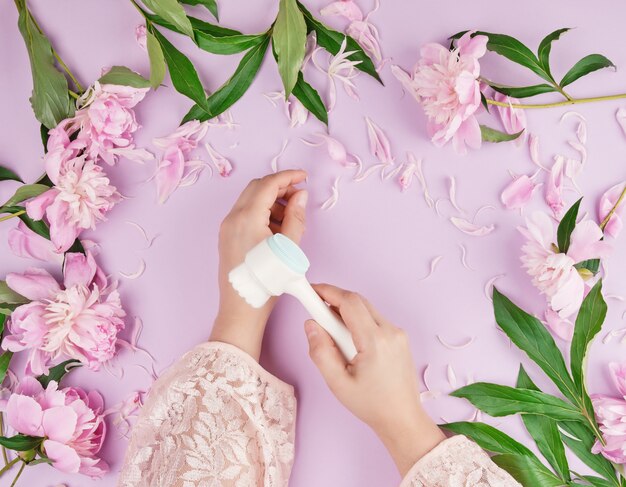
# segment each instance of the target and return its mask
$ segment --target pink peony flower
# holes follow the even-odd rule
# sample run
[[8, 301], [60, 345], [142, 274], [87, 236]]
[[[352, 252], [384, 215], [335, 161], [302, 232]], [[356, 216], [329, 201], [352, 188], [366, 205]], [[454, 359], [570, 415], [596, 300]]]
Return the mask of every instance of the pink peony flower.
[[196, 148], [201, 140], [205, 137], [208, 130], [208, 123], [192, 120], [180, 126], [170, 135], [154, 139], [153, 143], [165, 151], [158, 165], [155, 176], [159, 203], [164, 203], [177, 188], [193, 184], [197, 179], [205, 164], [201, 161], [189, 158], [190, 152]]
[[78, 387], [58, 388], [57, 382], [51, 381], [45, 389], [34, 377], [25, 377], [8, 400], [6, 410], [6, 420], [8, 425], [20, 434], [44, 437], [43, 448], [46, 455], [51, 460], [54, 467], [65, 473], [79, 473], [95, 478], [101, 478], [109, 469], [108, 464], [97, 456], [102, 446], [106, 433], [103, 411], [103, 398], [95, 391], [87, 393]]
[[[601, 196], [598, 209], [598, 217], [600, 221], [604, 220], [614, 206], [625, 189], [626, 183], [621, 183], [614, 186], [608, 190]], [[605, 234], [615, 238], [619, 234], [623, 227], [622, 216], [626, 202], [624, 202], [618, 207], [609, 220], [604, 230]]]
[[585, 292], [585, 281], [574, 266], [576, 263], [590, 259], [605, 257], [610, 250], [610, 246], [602, 240], [603, 235], [598, 225], [593, 221], [585, 220], [577, 224], [571, 235], [571, 242], [567, 253], [559, 253], [554, 244], [555, 238], [555, 231], [553, 220], [546, 214], [536, 211], [531, 217], [526, 219], [527, 228], [519, 227], [520, 232], [528, 239], [522, 248], [523, 253], [521, 259], [524, 267], [532, 278], [532, 282], [546, 297], [552, 309], [562, 318], [567, 318], [580, 308]]
[[25, 206], [28, 214], [33, 220], [41, 220], [45, 217], [50, 227], [50, 238], [58, 252], [63, 252], [70, 248], [83, 229], [94, 229], [97, 222], [104, 221], [106, 213], [112, 209], [121, 198], [115, 187], [111, 185], [102, 168], [84, 155], [76, 156], [77, 148], [73, 141], [64, 148], [58, 148], [50, 152], [45, 161], [47, 174], [54, 185], [51, 189], [28, 201]]
[[21, 257], [35, 259], [47, 262], [53, 262], [61, 264], [63, 260], [63, 255], [56, 252], [56, 248], [52, 242], [29, 229], [21, 220], [17, 226], [9, 231], [8, 238], [8, 243], [9, 247], [14, 254]]
[[481, 106], [481, 96], [479, 80], [480, 66], [478, 61], [486, 52], [487, 37], [480, 35], [472, 36], [470, 31], [457, 41], [457, 47], [451, 51], [439, 44], [431, 43], [422, 47], [420, 51], [421, 58], [411, 76], [395, 66], [392, 72], [403, 85], [423, 106], [429, 120], [427, 130], [434, 144], [439, 147], [451, 140], [456, 151], [460, 153], [466, 153], [466, 145], [472, 148], [479, 148], [482, 142], [480, 127], [474, 115]]
[[342, 16], [351, 21], [359, 21], [363, 20], [363, 13], [359, 6], [352, 0], [339, 0], [331, 3], [319, 11], [322, 16]]
[[23, 274], [9, 273], [6, 278], [7, 285], [13, 290], [32, 301], [16, 308], [7, 322], [8, 335], [3, 338], [2, 347], [13, 352], [29, 351], [26, 370], [28, 374], [47, 374], [51, 362], [61, 357], [76, 359], [94, 370], [98, 370], [101, 364], [112, 358], [116, 351], [117, 333], [124, 328], [124, 314], [115, 282], [109, 285], [106, 277], [95, 261], [90, 252], [85, 255], [78, 253], [69, 253], [65, 255], [63, 288], [45, 269], [30, 268]]
[[600, 453], [610, 461], [619, 464], [626, 464], [626, 363], [613, 363], [608, 364], [611, 376], [618, 392], [623, 397], [617, 398], [601, 395], [592, 395], [592, 400], [597, 420], [606, 444], [602, 445], [598, 440], [591, 451], [594, 453]]
[[505, 188], [501, 194], [501, 203], [508, 209], [516, 209], [523, 208], [530, 200], [536, 185], [528, 175], [523, 175], [516, 178]]
[[518, 104], [520, 100], [508, 96], [498, 92], [494, 92], [494, 100], [509, 104], [509, 107], [496, 106], [498, 112], [505, 130], [509, 134], [515, 134], [526, 129], [527, 123], [526, 116], [524, 110], [510, 106], [512, 104]]
[[135, 133], [139, 127], [133, 109], [143, 98], [150, 88], [136, 88], [128, 86], [106, 84], [100, 85], [97, 81], [80, 101], [82, 105], [71, 120], [71, 127], [80, 130], [77, 139], [84, 144], [88, 158], [95, 160], [99, 157], [111, 165], [115, 164], [120, 156], [139, 162], [145, 161], [153, 158], [152, 154], [142, 149], [136, 149], [133, 142]]

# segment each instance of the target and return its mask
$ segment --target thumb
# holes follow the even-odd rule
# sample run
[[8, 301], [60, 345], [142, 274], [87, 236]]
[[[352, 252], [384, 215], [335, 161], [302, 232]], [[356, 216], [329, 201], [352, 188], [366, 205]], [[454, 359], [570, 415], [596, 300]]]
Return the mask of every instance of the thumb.
[[346, 363], [344, 358], [328, 333], [314, 320], [307, 320], [305, 323], [305, 331], [309, 344], [309, 354], [313, 362], [317, 366], [328, 385], [333, 389], [335, 385], [346, 377], [347, 373], [346, 368]]
[[306, 190], [300, 190], [292, 195], [285, 206], [284, 215], [281, 227], [281, 232], [295, 242], [298, 244], [305, 230], [306, 212], [306, 206], [308, 198], [308, 194]]

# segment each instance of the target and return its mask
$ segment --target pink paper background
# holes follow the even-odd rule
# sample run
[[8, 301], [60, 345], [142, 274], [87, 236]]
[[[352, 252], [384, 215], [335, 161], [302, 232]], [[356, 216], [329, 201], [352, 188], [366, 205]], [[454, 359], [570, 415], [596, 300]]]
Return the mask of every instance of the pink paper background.
[[[510, 180], [509, 172], [534, 173], [526, 145], [489, 145], [464, 157], [456, 155], [451, 148], [437, 149], [427, 140], [423, 111], [401, 88], [386, 66], [382, 72], [385, 88], [363, 74], [356, 81], [362, 102], [351, 101], [339, 88], [337, 107], [330, 115], [330, 132], [368, 164], [375, 162], [368, 151], [364, 117], [369, 116], [389, 134], [397, 163], [404, 162], [407, 150], [424, 159], [424, 171], [434, 198], [446, 198], [448, 176], [457, 178], [459, 204], [470, 218], [483, 204], [497, 207], [480, 213], [477, 222], [497, 225], [495, 233], [485, 238], [466, 237], [446, 219], [455, 212], [446, 202], [441, 202], [442, 218], [426, 206], [416, 181], [407, 193], [401, 193], [396, 182], [373, 177], [359, 184], [350, 180], [351, 172], [330, 161], [324, 150], [305, 146], [299, 140], [325, 128], [311, 116], [306, 126], [291, 130], [281, 108], [274, 108], [261, 94], [282, 88], [273, 60], [268, 57], [251, 89], [233, 109], [237, 129], [211, 129], [206, 140], [232, 160], [236, 169], [228, 180], [205, 173], [194, 187], [179, 190], [163, 207], [156, 204], [153, 183], [144, 184], [154, 168], [124, 161], [107, 172], [128, 199], [117, 207], [91, 237], [102, 244], [101, 263], [110, 274], [135, 271], [143, 258], [148, 268], [140, 280], [121, 280], [122, 299], [129, 315], [142, 317], [145, 329], [139, 343], [154, 354], [160, 372], [193, 346], [207, 338], [216, 309], [216, 240], [219, 223], [249, 179], [270, 172], [270, 161], [286, 138], [291, 141], [278, 166], [307, 168], [311, 201], [303, 246], [312, 261], [311, 280], [333, 283], [362, 293], [393, 321], [407, 330], [420, 374], [428, 363], [430, 384], [444, 395], [425, 404], [436, 420], [466, 420], [473, 412], [466, 402], [444, 396], [451, 390], [446, 371], [451, 364], [462, 386], [469, 376], [512, 385], [522, 356], [495, 327], [490, 304], [482, 289], [490, 278], [502, 274], [498, 287], [527, 309], [541, 314], [543, 302], [518, 264], [522, 238], [515, 228], [523, 222], [519, 213], [502, 209], [498, 194]], [[626, 52], [621, 41], [626, 4], [605, 0], [588, 2], [526, 0], [522, 5], [511, 2], [406, 2], [387, 0], [370, 19], [380, 30], [384, 57], [408, 69], [417, 59], [419, 46], [468, 28], [508, 33], [535, 47], [544, 34], [562, 26], [578, 27], [553, 46], [554, 71], [561, 74], [586, 53], [602, 52], [620, 66], [626, 65]], [[268, 370], [295, 386], [299, 398], [296, 453], [291, 486], [392, 486], [400, 480], [393, 464], [375, 436], [337, 403], [309, 359], [302, 326], [307, 314], [287, 297], [279, 303], [269, 325], [261, 362]], [[122, 63], [147, 75], [147, 55], [135, 44], [134, 29], [141, 19], [128, 1], [30, 0], [31, 7], [58, 50], [85, 85], [97, 78], [102, 67]], [[28, 106], [31, 84], [28, 56], [16, 27], [17, 14], [11, 1], [0, 4], [0, 99], [2, 103], [0, 163], [18, 171], [29, 182], [42, 172], [39, 127]], [[593, 216], [599, 194], [625, 177], [625, 139], [615, 120], [615, 111], [626, 102], [611, 102], [575, 108], [588, 119], [589, 159], [579, 183], [584, 195], [583, 210]], [[75, 371], [67, 382], [101, 390], [109, 407], [150, 384], [150, 378], [137, 364], [150, 365], [141, 356], [123, 352], [118, 361], [126, 373], [121, 381], [104, 372]], [[170, 133], [191, 104], [168, 86], [148, 95], [137, 111], [143, 127], [137, 141], [148, 148], [152, 137]], [[112, 427], [102, 454], [113, 470], [101, 481], [65, 476], [46, 466], [27, 468], [20, 485], [114, 486], [127, 443]], [[565, 141], [575, 138], [575, 121], [558, 122], [567, 108], [528, 113], [530, 132], [540, 135], [542, 161], [549, 164], [555, 152], [577, 156]], [[264, 30], [274, 18], [277, 0], [220, 2], [222, 24], [250, 33]], [[192, 47], [190, 40], [169, 36], [195, 60], [207, 89], [216, 89], [233, 70], [238, 58], [213, 56]], [[591, 350], [590, 391], [611, 393], [605, 370], [606, 362], [624, 357], [626, 346], [596, 342]], [[570, 91], [579, 96], [624, 92], [626, 73], [607, 70], [576, 83]], [[489, 77], [516, 84], [538, 82], [530, 74], [491, 54], [482, 66]], [[625, 247], [619, 239], [608, 265], [605, 293], [626, 295]], [[5, 243], [11, 221], [0, 224], [0, 275], [26, 268], [34, 263], [12, 256]], [[613, 297], [603, 333], [626, 326], [622, 318], [625, 303]], [[319, 210], [336, 176], [341, 174], [339, 201], [329, 212]], [[493, 422], [527, 441], [517, 417]], [[136, 221], [157, 238], [150, 250], [128, 221]], [[457, 345], [475, 336], [472, 346], [456, 351], [442, 347], [435, 335]], [[327, 81], [311, 67], [306, 76], [325, 95]], [[444, 256], [431, 278], [420, 282], [436, 255]], [[467, 259], [476, 272], [462, 267], [459, 244], [467, 246]], [[0, 184], [0, 200], [15, 190], [12, 183]], [[530, 208], [546, 209], [538, 190]], [[305, 2], [315, 13], [325, 2], [309, 0]], [[534, 367], [529, 369], [540, 385], [546, 383]], [[368, 0], [358, 0], [366, 12], [373, 4]], [[577, 198], [576, 192], [567, 192], [568, 204]], [[343, 27], [335, 18], [328, 23]]]

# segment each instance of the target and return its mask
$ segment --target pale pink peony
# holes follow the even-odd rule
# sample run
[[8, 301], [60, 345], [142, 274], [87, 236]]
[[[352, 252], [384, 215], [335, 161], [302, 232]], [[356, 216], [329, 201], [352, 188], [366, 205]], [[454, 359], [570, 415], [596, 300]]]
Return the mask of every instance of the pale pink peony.
[[163, 204], [177, 188], [193, 184], [206, 164], [201, 161], [189, 157], [192, 150], [196, 149], [199, 143], [205, 136], [208, 130], [208, 123], [192, 120], [180, 126], [170, 135], [154, 139], [153, 143], [165, 151], [159, 163], [154, 177], [156, 182], [158, 201]]
[[427, 127], [429, 135], [436, 146], [442, 146], [451, 140], [456, 151], [460, 153], [466, 153], [466, 146], [476, 149], [480, 147], [482, 142], [480, 126], [475, 116], [481, 105], [481, 96], [479, 80], [480, 66], [478, 61], [486, 52], [487, 37], [480, 35], [472, 36], [470, 31], [458, 39], [456, 48], [451, 51], [439, 44], [431, 43], [422, 47], [420, 51], [421, 58], [411, 76], [395, 66], [391, 71], [409, 92], [422, 104], [429, 120]]
[[[598, 217], [600, 221], [604, 220], [615, 205], [626, 187], [626, 183], [621, 183], [614, 186], [608, 190], [601, 196], [598, 209]], [[626, 206], [626, 200], [618, 207], [609, 220], [604, 230], [604, 233], [612, 237], [617, 237], [623, 226], [622, 215]]]
[[116, 351], [117, 334], [124, 328], [124, 314], [115, 282], [109, 285], [105, 275], [97, 265], [90, 252], [86, 255], [79, 253], [69, 253], [65, 255], [63, 288], [45, 269], [30, 268], [23, 274], [11, 273], [6, 276], [7, 285], [13, 290], [32, 301], [16, 308], [7, 322], [8, 335], [3, 338], [2, 347], [15, 353], [28, 349], [27, 373], [37, 375], [48, 373], [50, 363], [62, 357], [79, 360], [93, 370], [98, 370], [101, 364], [111, 359]]
[[26, 376], [22, 380], [8, 400], [6, 408], [6, 422], [13, 430], [25, 435], [44, 437], [43, 448], [46, 455], [51, 460], [54, 467], [65, 473], [79, 473], [95, 478], [99, 478], [109, 471], [109, 465], [97, 456], [102, 446], [106, 433], [103, 411], [103, 399], [95, 390], [88, 393], [77, 387], [58, 388], [57, 382], [51, 380], [45, 390], [35, 378]]
[[609, 364], [609, 368], [612, 379], [621, 398], [617, 398], [601, 395], [593, 395], [592, 400], [597, 420], [604, 439], [606, 444], [602, 445], [598, 440], [591, 451], [594, 453], [600, 453], [610, 461], [619, 464], [626, 464], [626, 363], [616, 363], [614, 362]]
[[519, 100], [508, 96], [498, 92], [494, 92], [494, 100], [509, 104], [509, 107], [496, 106], [499, 115], [505, 130], [508, 134], [516, 134], [526, 129], [527, 123], [525, 112], [523, 109], [515, 108], [510, 105], [515, 104], [519, 104]]
[[524, 267], [532, 278], [532, 282], [547, 298], [551, 308], [558, 313], [561, 318], [567, 318], [579, 309], [585, 295], [585, 281], [574, 265], [583, 261], [596, 258], [604, 258], [610, 250], [610, 246], [602, 240], [603, 235], [598, 225], [593, 221], [585, 220], [577, 224], [571, 235], [571, 243], [567, 253], [559, 253], [554, 243], [555, 239], [555, 230], [553, 221], [546, 213], [535, 212], [526, 221], [527, 226], [518, 228], [527, 240], [522, 249], [523, 253], [521, 259]]
[[81, 101], [82, 105], [71, 120], [71, 128], [79, 131], [77, 139], [85, 145], [85, 150], [88, 158], [95, 160], [101, 158], [110, 165], [115, 164], [120, 156], [139, 162], [154, 158], [151, 154], [143, 149], [134, 148], [134, 134], [140, 127], [136, 120], [133, 108], [143, 99], [149, 88], [136, 88], [122, 85], [100, 84], [96, 82], [92, 88], [86, 93]]
[[51, 189], [28, 201], [25, 206], [28, 214], [34, 220], [46, 219], [50, 227], [50, 238], [58, 252], [63, 252], [70, 248], [73, 243], [83, 230], [95, 228], [97, 222], [104, 221], [106, 213], [112, 209], [121, 198], [115, 187], [111, 185], [102, 168], [84, 155], [76, 156], [77, 150], [72, 142], [65, 148], [59, 148], [51, 151], [45, 161], [47, 174], [54, 185]]
[[21, 221], [19, 221], [17, 227], [10, 230], [8, 236], [8, 243], [9, 247], [14, 254], [21, 257], [35, 259], [47, 262], [54, 262], [60, 265], [63, 261], [63, 254], [57, 253], [56, 248], [52, 242], [31, 230]]

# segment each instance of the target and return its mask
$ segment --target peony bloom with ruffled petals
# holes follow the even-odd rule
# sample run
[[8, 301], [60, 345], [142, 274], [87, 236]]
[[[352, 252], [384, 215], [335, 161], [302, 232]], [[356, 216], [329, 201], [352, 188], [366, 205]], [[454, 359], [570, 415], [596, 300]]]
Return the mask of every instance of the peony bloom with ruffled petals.
[[597, 441], [592, 450], [593, 453], [600, 453], [610, 461], [622, 465], [626, 464], [626, 363], [610, 363], [609, 368], [612, 379], [621, 398], [617, 398], [601, 395], [592, 395], [592, 400], [597, 420], [605, 442], [604, 445]]
[[6, 423], [18, 433], [45, 438], [42, 448], [56, 469], [66, 473], [79, 473], [98, 479], [110, 470], [108, 464], [97, 456], [102, 446], [106, 433], [103, 411], [103, 399], [95, 390], [88, 393], [77, 387], [58, 389], [58, 383], [51, 380], [45, 390], [35, 378], [26, 376], [8, 399], [6, 407]]
[[470, 31], [458, 39], [456, 48], [450, 51], [442, 45], [434, 43], [427, 44], [420, 49], [421, 58], [410, 76], [395, 65], [391, 71], [412, 95], [422, 104], [429, 120], [427, 130], [435, 146], [442, 146], [451, 140], [456, 151], [460, 153], [466, 153], [466, 146], [476, 149], [480, 147], [482, 142], [480, 126], [475, 116], [481, 105], [481, 94], [479, 81], [480, 67], [478, 60], [485, 54], [488, 37], [481, 35], [472, 36]]
[[125, 315], [115, 283], [109, 284], [105, 275], [97, 265], [90, 252], [86, 255], [79, 253], [68, 253], [65, 258], [63, 287], [44, 269], [30, 268], [24, 274], [11, 273], [6, 276], [7, 285], [13, 290], [32, 301], [16, 308], [7, 322], [8, 335], [3, 338], [2, 347], [13, 352], [28, 351], [26, 373], [36, 375], [47, 374], [51, 363], [60, 358], [69, 358], [78, 360], [93, 370], [99, 369], [100, 365], [113, 357], [116, 351], [117, 335], [124, 327], [123, 319]]
[[45, 160], [47, 174], [54, 185], [51, 189], [28, 201], [25, 206], [28, 214], [33, 220], [40, 220], [45, 217], [50, 227], [50, 237], [58, 252], [64, 252], [69, 248], [84, 229], [95, 229], [96, 223], [106, 219], [105, 214], [112, 209], [121, 198], [115, 187], [111, 185], [102, 168], [84, 155], [76, 156], [77, 149], [73, 146], [75, 141], [62, 148], [58, 148], [50, 152], [51, 156]]
[[571, 235], [571, 242], [567, 253], [559, 253], [554, 243], [555, 239], [555, 229], [553, 221], [549, 216], [541, 212], [534, 212], [531, 217], [526, 219], [526, 227], [519, 227], [520, 232], [528, 239], [522, 248], [523, 253], [521, 259], [524, 267], [532, 278], [532, 282], [547, 298], [551, 308], [558, 313], [561, 318], [569, 317], [578, 310], [583, 300], [585, 292], [585, 281], [574, 265], [585, 260], [606, 257], [611, 247], [602, 239], [603, 234], [598, 225], [590, 220], [585, 220], [577, 224]]

